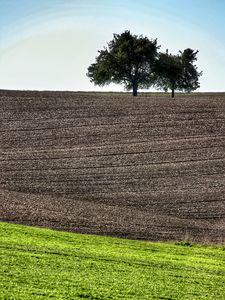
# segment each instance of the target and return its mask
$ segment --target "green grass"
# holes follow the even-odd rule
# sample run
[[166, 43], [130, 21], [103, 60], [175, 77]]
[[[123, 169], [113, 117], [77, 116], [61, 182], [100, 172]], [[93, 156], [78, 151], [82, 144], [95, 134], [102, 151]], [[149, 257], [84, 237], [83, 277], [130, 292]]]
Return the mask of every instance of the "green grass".
[[120, 299], [183, 299], [207, 299], [220, 300], [225, 299], [225, 248], [221, 246], [214, 246], [192, 245], [188, 243], [156, 243], [97, 236], [68, 233], [0, 222], [0, 299]]

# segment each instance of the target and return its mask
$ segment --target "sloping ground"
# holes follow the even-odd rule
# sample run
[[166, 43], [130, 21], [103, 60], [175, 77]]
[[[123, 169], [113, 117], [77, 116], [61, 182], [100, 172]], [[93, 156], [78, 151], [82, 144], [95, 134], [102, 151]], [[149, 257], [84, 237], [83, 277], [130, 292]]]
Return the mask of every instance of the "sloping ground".
[[225, 94], [181, 96], [173, 100], [167, 97], [141, 97], [133, 98], [128, 96], [49, 92], [14, 92], [0, 91], [0, 106], [1, 133], [0, 142], [0, 167], [1, 171], [0, 184], [0, 219], [10, 221], [73, 231], [103, 234], [153, 240], [186, 239], [211, 242], [221, 242], [225, 240]]
[[198, 300], [202, 299], [213, 300], [225, 300], [224, 280], [225, 276], [224, 246], [204, 246], [181, 242], [173, 243], [148, 242], [91, 235], [86, 235], [37, 228], [0, 222], [0, 255], [1, 259], [0, 270], [0, 300], [19, 299], [23, 300], [60, 299], [118, 300], [158, 300], [162, 299], [185, 300]]

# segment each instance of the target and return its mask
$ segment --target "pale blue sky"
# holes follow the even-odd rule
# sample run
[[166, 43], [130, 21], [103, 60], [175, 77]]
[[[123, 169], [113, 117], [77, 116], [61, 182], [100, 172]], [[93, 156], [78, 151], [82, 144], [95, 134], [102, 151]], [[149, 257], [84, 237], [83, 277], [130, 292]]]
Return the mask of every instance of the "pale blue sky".
[[[93, 85], [86, 76], [87, 67], [94, 62], [97, 51], [103, 48], [112, 38], [114, 33], [121, 33], [125, 30], [130, 30], [134, 34], [141, 34], [146, 35], [150, 38], [157, 38], [162, 51], [168, 48], [170, 52], [175, 53], [188, 47], [199, 50], [198, 61], [199, 70], [203, 70], [203, 75], [200, 80], [201, 84], [199, 91], [225, 91], [225, 0], [191, 0], [187, 1], [175, 0], [134, 0], [44, 0], [0, 0], [0, 88], [17, 89], [80, 90], [101, 90], [101, 88]], [[111, 85], [103, 90], [123, 90], [122, 86]]]

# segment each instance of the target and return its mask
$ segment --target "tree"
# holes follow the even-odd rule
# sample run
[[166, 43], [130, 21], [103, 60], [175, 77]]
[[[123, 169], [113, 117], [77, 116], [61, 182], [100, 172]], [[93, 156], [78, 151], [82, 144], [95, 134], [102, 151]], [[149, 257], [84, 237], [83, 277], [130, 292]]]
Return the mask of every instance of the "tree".
[[196, 54], [197, 56], [198, 51], [195, 51], [187, 47], [183, 52], [180, 51], [178, 55], [173, 55], [168, 53], [168, 51], [165, 53], [160, 53], [157, 61], [155, 65], [155, 86], [161, 88], [166, 91], [171, 88], [173, 98], [175, 94], [175, 90], [184, 91], [190, 92], [197, 89], [200, 85], [199, 84], [199, 78], [202, 74], [202, 72], [198, 72], [196, 65], [193, 64], [197, 59]]
[[159, 47], [157, 44], [157, 40], [150, 40], [146, 37], [133, 35], [128, 30], [121, 34], [114, 34], [113, 40], [108, 43], [108, 46], [101, 50], [96, 58], [96, 62], [89, 66], [87, 75], [94, 84], [102, 86], [110, 83], [123, 84], [127, 90], [133, 90], [133, 96], [137, 96], [137, 92], [139, 88], [147, 88], [151, 86], [152, 82], [153, 67], [157, 57], [157, 51]]
[[190, 92], [200, 87], [199, 81], [199, 77], [202, 75], [202, 71], [198, 73], [197, 66], [193, 63], [198, 60], [197, 59], [197, 55], [199, 51], [194, 51], [193, 49], [188, 48], [183, 51], [184, 52], [179, 51], [183, 68], [183, 73], [181, 85], [183, 86], [183, 90]]

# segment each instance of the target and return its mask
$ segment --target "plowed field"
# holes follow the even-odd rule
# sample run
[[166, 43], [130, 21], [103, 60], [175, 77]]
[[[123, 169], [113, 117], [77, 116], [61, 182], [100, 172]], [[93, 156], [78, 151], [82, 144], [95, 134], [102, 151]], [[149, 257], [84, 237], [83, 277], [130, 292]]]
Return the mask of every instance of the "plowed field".
[[132, 97], [124, 95], [58, 92], [24, 92], [0, 91], [0, 220], [3, 220], [79, 232], [103, 234], [139, 239], [158, 240], [182, 240], [187, 239], [205, 242], [223, 242], [225, 238], [225, 94], [207, 94], [179, 95], [173, 100], [165, 96]]

